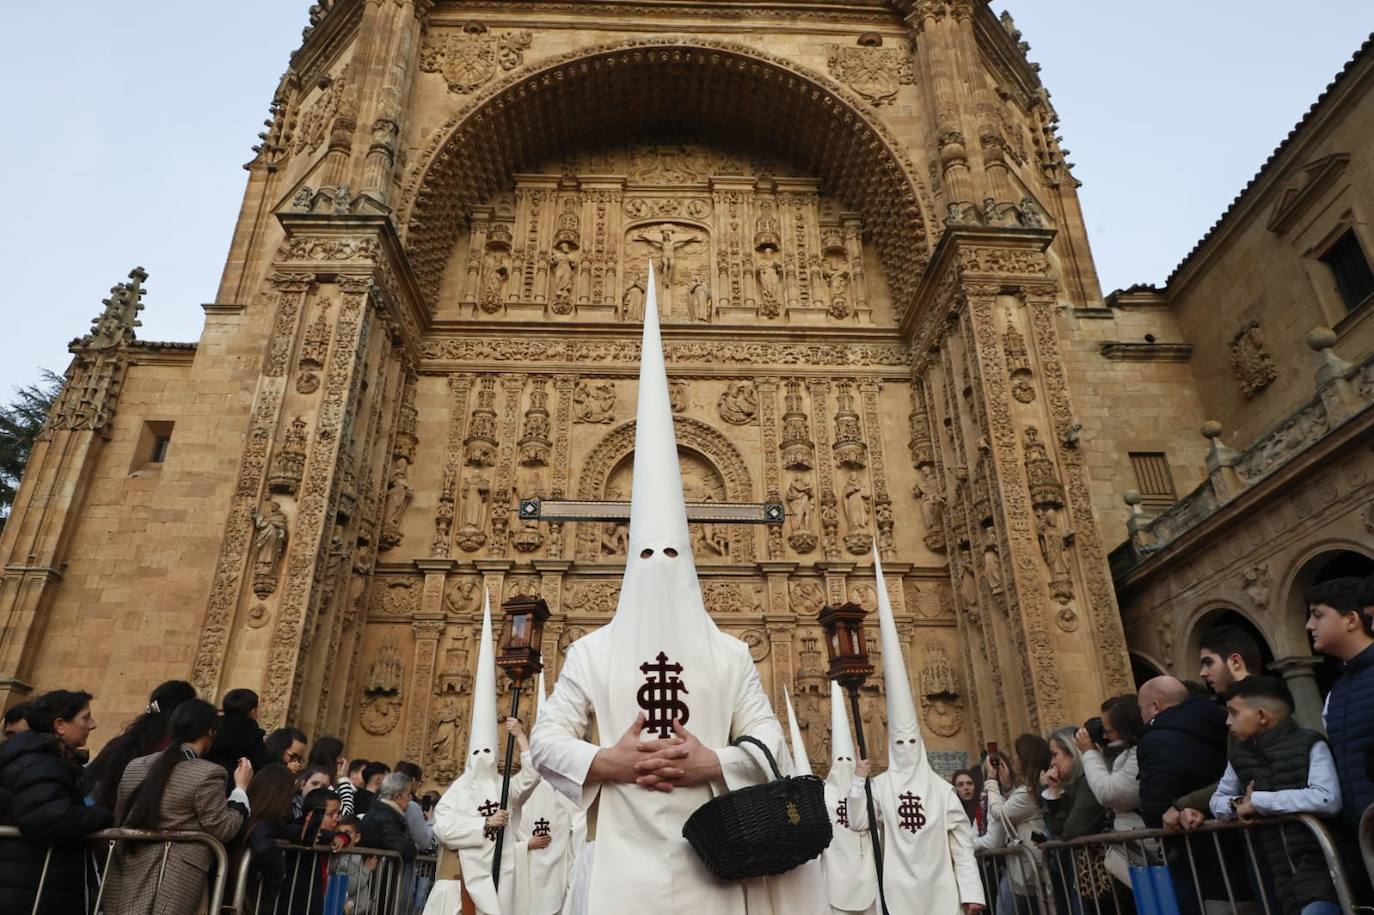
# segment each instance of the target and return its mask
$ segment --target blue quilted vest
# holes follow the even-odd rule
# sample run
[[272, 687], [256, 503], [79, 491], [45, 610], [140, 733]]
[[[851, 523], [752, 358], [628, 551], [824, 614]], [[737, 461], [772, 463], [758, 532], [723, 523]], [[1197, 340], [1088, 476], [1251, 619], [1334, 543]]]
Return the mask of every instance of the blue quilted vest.
[[1374, 645], [1349, 661], [1328, 697], [1325, 720], [1329, 740], [1339, 777], [1343, 800], [1342, 821], [1352, 836], [1356, 834], [1360, 818], [1365, 809], [1374, 803], [1374, 781], [1371, 777], [1371, 762], [1374, 758]]

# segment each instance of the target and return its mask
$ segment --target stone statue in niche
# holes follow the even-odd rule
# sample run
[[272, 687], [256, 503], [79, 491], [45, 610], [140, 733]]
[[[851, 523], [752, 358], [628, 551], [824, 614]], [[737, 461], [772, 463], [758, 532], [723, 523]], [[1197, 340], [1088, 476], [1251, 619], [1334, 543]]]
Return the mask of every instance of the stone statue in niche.
[[798, 476], [791, 481], [786, 496], [789, 519], [794, 534], [803, 531], [810, 532], [813, 526], [814, 491], [810, 479]]
[[1065, 527], [1060, 519], [1058, 509], [1051, 505], [1042, 505], [1035, 508], [1035, 516], [1037, 520], [1037, 533], [1042, 555], [1054, 578], [1066, 577], [1069, 573], [1068, 562], [1068, 548], [1074, 537], [1074, 532]]
[[485, 532], [488, 515], [487, 509], [490, 499], [490, 483], [484, 476], [474, 479], [464, 479], [460, 512], [460, 525], [457, 534], [457, 543], [465, 552], [475, 552], [485, 544], [487, 538]]
[[579, 382], [574, 394], [574, 403], [577, 421], [583, 423], [607, 424], [613, 421], [616, 396], [616, 390], [612, 382], [603, 382], [594, 387], [584, 380]]
[[943, 647], [939, 642], [932, 640], [926, 644], [925, 662], [921, 671], [921, 703], [926, 725], [937, 734], [944, 737], [951, 737], [958, 733], [963, 724], [961, 690], [958, 677]]
[[986, 527], [983, 532], [984, 541], [983, 550], [983, 566], [984, 576], [992, 593], [996, 594], [1001, 592], [1003, 588], [1003, 577], [995, 527]]
[[692, 276], [687, 287], [687, 301], [690, 320], [696, 322], [710, 322], [712, 318], [712, 299], [710, 287], [699, 271]]
[[969, 544], [965, 542], [960, 544], [959, 563], [961, 571], [959, 591], [961, 600], [969, 612], [976, 612], [978, 597], [978, 587]]
[[843, 492], [842, 502], [846, 525], [845, 544], [852, 554], [861, 555], [869, 551], [871, 543], [871, 516], [870, 509], [871, 497], [860, 481], [857, 473], [850, 473]]
[[629, 277], [630, 281], [622, 298], [621, 309], [619, 319], [625, 322], [642, 322], [644, 318], [644, 307], [646, 299], [646, 281], [643, 275], [639, 273], [631, 273]]
[[413, 498], [413, 487], [408, 483], [407, 476], [410, 461], [401, 459], [396, 462], [388, 488], [383, 518], [383, 527], [379, 540], [380, 549], [384, 551], [394, 548], [402, 542], [401, 519]]
[[851, 310], [849, 301], [850, 275], [846, 258], [832, 255], [825, 259], [821, 274], [825, 278], [828, 301], [828, 312], [831, 317], [841, 321], [851, 316]]
[[922, 465], [918, 470], [918, 481], [913, 487], [913, 494], [917, 500], [925, 530], [923, 540], [927, 547], [936, 552], [943, 552], [946, 548], [944, 525], [945, 500], [935, 479], [931, 465]]
[[[485, 314], [494, 315], [503, 312], [505, 308], [505, 288], [511, 274], [510, 254], [511, 238], [510, 231], [503, 226], [496, 226], [490, 231], [481, 266], [480, 293], [478, 297], [477, 307]], [[473, 310], [476, 317], [477, 309]]]
[[281, 563], [286, 547], [288, 536], [288, 521], [277, 501], [268, 501], [262, 509], [254, 509], [251, 516], [254, 529], [252, 544], [254, 559], [253, 591], [259, 599], [263, 599], [276, 591]]
[[451, 772], [458, 754], [458, 740], [461, 728], [461, 707], [458, 697], [450, 695], [441, 700], [435, 710], [436, 723], [431, 744], [431, 765]]
[[757, 395], [752, 384], [748, 382], [738, 382], [729, 384], [718, 400], [718, 411], [723, 420], [733, 425], [744, 425], [753, 421], [757, 413], [758, 406]]
[[755, 273], [760, 294], [759, 311], [762, 316], [770, 318], [777, 317], [782, 311], [785, 305], [785, 297], [783, 287], [783, 266], [775, 248], [766, 247], [758, 252], [755, 264]]
[[555, 314], [564, 315], [571, 313], [574, 303], [574, 290], [578, 260], [575, 247], [570, 241], [564, 240], [559, 243], [549, 257], [552, 274], [552, 284], [551, 309]]

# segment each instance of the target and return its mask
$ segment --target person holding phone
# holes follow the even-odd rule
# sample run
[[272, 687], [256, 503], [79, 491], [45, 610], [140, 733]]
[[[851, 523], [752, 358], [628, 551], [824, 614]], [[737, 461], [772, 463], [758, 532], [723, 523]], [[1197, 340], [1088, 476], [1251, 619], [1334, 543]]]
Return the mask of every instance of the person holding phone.
[[[1033, 849], [1038, 860], [1037, 838], [1043, 842], [1045, 827], [1043, 811], [1036, 796], [1042, 775], [1050, 767], [1051, 751], [1047, 741], [1035, 734], [1023, 734], [1015, 740], [1010, 765], [995, 743], [990, 743], [983, 764], [984, 794], [987, 810], [987, 832], [974, 838], [974, 849], [998, 849], [1018, 845]], [[1010, 858], [998, 884], [995, 912], [1037, 913], [1034, 869], [1018, 856]]]

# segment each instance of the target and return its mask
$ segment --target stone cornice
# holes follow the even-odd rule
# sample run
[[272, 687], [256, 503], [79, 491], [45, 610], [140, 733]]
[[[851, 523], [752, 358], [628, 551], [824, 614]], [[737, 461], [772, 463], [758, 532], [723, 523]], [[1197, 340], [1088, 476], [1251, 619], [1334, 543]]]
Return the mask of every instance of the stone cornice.
[[1193, 349], [1191, 344], [1179, 343], [1135, 342], [1110, 341], [1100, 344], [1099, 351], [1102, 356], [1113, 361], [1132, 362], [1163, 362], [1186, 363], [1190, 360]]

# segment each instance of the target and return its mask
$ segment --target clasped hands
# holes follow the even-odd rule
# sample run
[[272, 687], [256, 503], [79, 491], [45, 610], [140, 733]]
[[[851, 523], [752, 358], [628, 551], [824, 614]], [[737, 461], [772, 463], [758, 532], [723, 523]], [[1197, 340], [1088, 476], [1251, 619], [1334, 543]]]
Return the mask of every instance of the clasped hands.
[[649, 790], [669, 792], [678, 787], [691, 787], [722, 778], [721, 762], [715, 751], [705, 746], [676, 719], [673, 723], [674, 737], [643, 742], [640, 738], [646, 719], [642, 712], [616, 744], [598, 751], [589, 772], [589, 781], [625, 784], [634, 783]]

